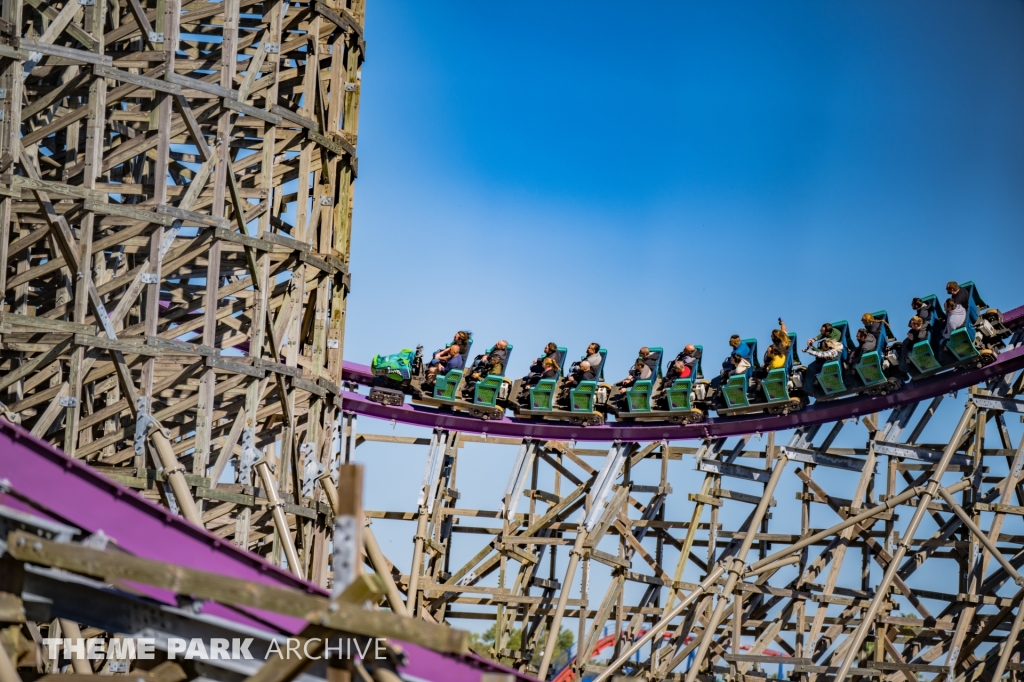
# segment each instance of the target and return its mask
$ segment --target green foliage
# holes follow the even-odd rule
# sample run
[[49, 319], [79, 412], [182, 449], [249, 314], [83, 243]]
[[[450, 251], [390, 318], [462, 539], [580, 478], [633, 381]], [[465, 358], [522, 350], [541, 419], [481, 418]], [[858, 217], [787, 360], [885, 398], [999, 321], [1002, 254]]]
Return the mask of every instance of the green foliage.
[[[470, 647], [474, 652], [507, 665], [515, 662], [510, 658], [497, 656], [496, 647], [496, 625], [492, 625], [488, 630], [481, 634], [471, 633]], [[552, 660], [556, 659], [564, 651], [571, 647], [574, 642], [574, 635], [569, 629], [561, 628], [558, 635]], [[522, 644], [522, 632], [520, 628], [514, 628], [504, 642], [501, 648], [519, 652]], [[532, 653], [531, 664], [537, 666], [541, 663], [541, 648], [546, 640], [546, 631], [541, 631], [537, 640], [540, 644], [537, 650]]]

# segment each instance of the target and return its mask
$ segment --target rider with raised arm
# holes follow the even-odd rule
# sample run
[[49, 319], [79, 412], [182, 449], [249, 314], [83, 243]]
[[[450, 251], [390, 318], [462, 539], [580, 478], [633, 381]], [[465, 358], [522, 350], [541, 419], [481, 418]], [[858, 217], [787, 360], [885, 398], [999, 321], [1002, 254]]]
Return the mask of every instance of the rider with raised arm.
[[779, 328], [771, 331], [772, 345], [782, 351], [784, 356], [788, 354], [789, 346], [791, 345], [791, 341], [788, 335], [788, 331], [783, 319], [780, 317], [778, 318]]

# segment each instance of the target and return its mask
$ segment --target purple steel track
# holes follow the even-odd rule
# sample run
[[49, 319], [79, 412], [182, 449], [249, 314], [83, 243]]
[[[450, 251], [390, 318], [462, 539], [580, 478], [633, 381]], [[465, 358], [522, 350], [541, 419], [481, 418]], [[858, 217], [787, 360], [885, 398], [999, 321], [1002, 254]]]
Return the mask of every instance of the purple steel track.
[[[501, 437], [610, 442], [615, 440], [642, 442], [736, 436], [777, 431], [853, 418], [928, 399], [977, 384], [1024, 368], [1024, 346], [1002, 353], [996, 362], [977, 370], [949, 372], [911, 383], [897, 393], [874, 397], [855, 397], [815, 403], [801, 411], [784, 416], [759, 415], [748, 418], [709, 419], [705, 422], [690, 425], [613, 423], [587, 427], [558, 423], [516, 419], [507, 417], [500, 420], [483, 420], [460, 413], [407, 404], [398, 407], [380, 405], [357, 393], [347, 391], [343, 396], [343, 411], [407, 424]], [[365, 385], [372, 383], [372, 375], [368, 366], [344, 362], [344, 380]], [[1024, 305], [1004, 313], [1004, 321], [1009, 328], [1024, 327]]]
[[[108, 478], [20, 427], [0, 418], [0, 478], [12, 493], [0, 493], [0, 503], [77, 527], [90, 534], [103, 530], [122, 549], [133, 555], [259, 583], [297, 589], [313, 594], [328, 595], [326, 591], [289, 573], [187, 521]], [[415, 645], [402, 642], [409, 661], [403, 672], [431, 682], [479, 682], [482, 671], [503, 672], [525, 681], [536, 679], [473, 654], [460, 656], [437, 653]], [[295, 635], [305, 624], [304, 620], [253, 610], [240, 611], [207, 602], [203, 612], [270, 632]], [[174, 595], [166, 591], [139, 587], [140, 591], [160, 602], [175, 605]]]

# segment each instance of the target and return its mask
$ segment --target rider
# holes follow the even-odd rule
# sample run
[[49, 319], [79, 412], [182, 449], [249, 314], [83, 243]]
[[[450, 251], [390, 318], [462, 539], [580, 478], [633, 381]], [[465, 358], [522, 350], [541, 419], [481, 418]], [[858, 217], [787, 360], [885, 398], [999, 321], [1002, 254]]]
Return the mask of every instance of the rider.
[[445, 374], [451, 370], [460, 369], [464, 366], [464, 361], [462, 355], [462, 350], [460, 345], [453, 343], [445, 349], [448, 353], [435, 355], [434, 361], [428, 365], [425, 383], [430, 385], [434, 384], [438, 373]]
[[592, 343], [588, 345], [585, 357], [581, 360], [573, 363], [570, 367], [568, 376], [563, 382], [563, 387], [565, 391], [564, 395], [567, 395], [568, 388], [574, 387], [581, 381], [591, 381], [596, 379], [598, 370], [604, 358], [600, 354], [600, 345], [597, 343]]
[[524, 403], [528, 401], [530, 388], [537, 385], [542, 379], [552, 379], [558, 377], [559, 366], [553, 357], [546, 357], [541, 360], [540, 371], [530, 373], [521, 380], [520, 400]]
[[883, 326], [891, 332], [888, 324], [883, 318], [876, 318], [870, 313], [865, 313], [861, 319], [863, 326], [863, 330], [870, 336], [874, 337], [874, 347], [865, 352], [869, 352], [877, 348], [884, 348], [884, 335]]
[[841, 331], [833, 327], [832, 323], [825, 323], [821, 326], [819, 335], [808, 340], [806, 345], [809, 349], [816, 343], [824, 339], [828, 339], [841, 342]]
[[771, 370], [783, 367], [788, 356], [791, 340], [788, 335], [785, 323], [780, 316], [778, 320], [780, 327], [771, 331], [772, 344], [767, 348], [763, 357], [762, 366], [761, 370], [757, 372], [757, 376], [764, 377]]
[[466, 376], [465, 386], [462, 391], [464, 398], [469, 399], [473, 397], [476, 384], [482, 379], [489, 375], [502, 373], [507, 356], [507, 343], [503, 340], [497, 343], [490, 353], [478, 355]]
[[[850, 355], [847, 364], [850, 369], [855, 368], [860, 361], [864, 354], [874, 351], [878, 349], [878, 336], [872, 333], [866, 328], [859, 328], [856, 334], [856, 338], [858, 345]], [[881, 321], [877, 320], [879, 328]], [[870, 315], [864, 315], [865, 319]]]
[[843, 345], [840, 340], [826, 336], [818, 342], [817, 348], [809, 347], [804, 351], [816, 359], [806, 367], [803, 379], [803, 387], [806, 394], [815, 394], [817, 390], [815, 383], [816, 377], [826, 363], [837, 359], [841, 356]]
[[676, 357], [673, 362], [673, 366], [678, 362], [682, 362], [689, 369], [688, 373], [679, 375], [679, 378], [686, 378], [695, 372], [700, 357], [700, 353], [693, 344], [687, 344], [681, 352]]
[[729, 344], [733, 349], [733, 353], [750, 362], [752, 358], [753, 345], [743, 341], [739, 335], [732, 335], [729, 340]]
[[602, 357], [600, 353], [601, 347], [599, 343], [592, 343], [588, 345], [585, 359], [596, 373], [602, 362]]
[[558, 346], [554, 342], [550, 342], [545, 346], [543, 356], [536, 358], [531, 365], [529, 369], [530, 373], [540, 373], [544, 371], [544, 367], [543, 364], [545, 359], [553, 359], [557, 363]]
[[915, 316], [921, 318], [924, 329], [928, 329], [931, 325], [931, 320], [933, 312], [931, 303], [927, 302], [920, 298], [916, 297], [912, 299], [911, 307], [915, 312]]
[[762, 367], [765, 375], [772, 370], [782, 368], [786, 365], [787, 353], [774, 344], [766, 350]]
[[622, 394], [637, 381], [650, 379], [653, 375], [651, 368], [647, 365], [642, 357], [638, 357], [629, 372], [626, 378], [619, 382], [616, 386], [620, 388], [619, 394]]
[[[749, 360], [734, 351], [723, 364], [723, 368], [717, 380], [719, 386], [723, 383], [727, 382], [732, 375], [744, 374], [750, 369], [751, 365]], [[716, 381], [712, 381], [713, 387]]]
[[731, 375], [745, 372], [751, 365], [752, 353], [753, 349], [751, 345], [743, 341], [740, 336], [735, 334], [730, 337], [729, 342], [732, 351], [723, 363], [719, 376], [712, 380], [712, 385], [716, 388], [728, 380]]
[[689, 364], [684, 360], [674, 360], [669, 366], [665, 374], [663, 388], [668, 388], [678, 379], [684, 379], [692, 377], [694, 364]]
[[651, 351], [651, 348], [645, 346], [641, 348], [638, 354], [639, 358], [652, 373], [656, 372], [661, 357], [661, 353], [656, 351]]
[[958, 303], [956, 299], [952, 297], [945, 300], [945, 307], [947, 322], [942, 334], [943, 344], [945, 345], [954, 330], [965, 325], [967, 318], [967, 311], [965, 307]]
[[569, 375], [563, 380], [559, 400], [563, 401], [568, 398], [570, 390], [574, 388], [584, 381], [592, 381], [596, 379], [596, 373], [588, 360], [583, 360], [573, 364]]
[[908, 325], [909, 329], [906, 338], [901, 345], [899, 365], [900, 370], [906, 374], [910, 371], [908, 360], [910, 354], [915, 344], [921, 341], [927, 340], [929, 336], [929, 330], [924, 320], [920, 316], [916, 315], [909, 319]]
[[508, 342], [504, 339], [497, 341], [489, 354], [500, 366], [502, 368], [491, 373], [501, 373], [507, 363], [508, 355]]
[[456, 355], [460, 355], [467, 346], [471, 333], [466, 331], [458, 331], [454, 336], [452, 342], [447, 346], [437, 351], [433, 354], [432, 358], [427, 364], [428, 368], [433, 368], [444, 364]]
[[684, 348], [674, 359], [674, 361], [678, 361], [683, 360], [688, 357], [693, 359], [694, 361], [698, 355], [697, 350], [694, 344], [687, 344]]
[[616, 384], [618, 392], [613, 398], [616, 404], [621, 405], [629, 388], [634, 385], [637, 381], [650, 379], [653, 375], [651, 368], [645, 363], [644, 357], [638, 357], [635, 361], [626, 378]]
[[783, 351], [783, 355], [788, 354], [788, 350], [791, 343], [786, 326], [781, 317], [778, 317], [779, 328], [772, 330], [771, 334], [772, 344], [780, 350]]
[[946, 286], [946, 291], [956, 303], [958, 305], [962, 306], [966, 311], [969, 307], [970, 299], [970, 295], [968, 291], [961, 288], [957, 282], [953, 281], [949, 281]]
[[653, 398], [659, 400], [663, 399], [676, 380], [695, 377], [698, 362], [700, 355], [696, 348], [693, 344], [687, 344], [681, 352], [671, 361], [666, 369], [663, 381], [657, 395]]

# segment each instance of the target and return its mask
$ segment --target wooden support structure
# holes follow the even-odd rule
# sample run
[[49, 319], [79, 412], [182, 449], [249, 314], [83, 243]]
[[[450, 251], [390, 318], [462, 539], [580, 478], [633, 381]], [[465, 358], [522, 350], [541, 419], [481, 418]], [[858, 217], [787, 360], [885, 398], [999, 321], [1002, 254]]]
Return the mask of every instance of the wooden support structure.
[[[1007, 425], [1006, 410], [1016, 414], [1020, 384], [1011, 376], [969, 391], [956, 426], [943, 444], [920, 440], [941, 402], [952, 408], [950, 397], [868, 418], [800, 429], [780, 443], [771, 433], [759, 450], [752, 438], [704, 441], [696, 446], [653, 443], [635, 445], [607, 480], [608, 451], [575, 444], [437, 432], [429, 443], [418, 512], [367, 510], [367, 518], [407, 522], [414, 551], [410, 574], [404, 576], [384, 556], [368, 561], [377, 572], [388, 573], [425, 620], [497, 626], [485, 652], [526, 672], [561, 680], [595, 679], [754, 680], [781, 669], [785, 678], [810, 682], [858, 676], [880, 680], [944, 679], [951, 670], [957, 682], [990, 679], [993, 672], [1017, 674], [1021, 567], [1024, 563], [1021, 536], [1002, 532], [1003, 519], [1024, 516], [1024, 445]], [[504, 492], [495, 487], [491, 509], [459, 506], [454, 473], [468, 443], [518, 449]], [[365, 427], [357, 441], [363, 449], [406, 443], [418, 448], [426, 440], [371, 433]], [[576, 658], [555, 651], [558, 630], [572, 620]], [[674, 495], [688, 499], [680, 521], [665, 513]], [[787, 479], [796, 482], [796, 499], [779, 497]], [[837, 448], [839, 434], [862, 444]], [[458, 556], [471, 558], [451, 564], [457, 541]], [[515, 630], [519, 646], [507, 645]], [[605, 593], [589, 594], [596, 583]]]
[[250, 549], [323, 586], [329, 585], [333, 511], [316, 479], [337, 474], [334, 440], [340, 420], [344, 324], [350, 281], [349, 260], [363, 41], [364, 0], [56, 0], [5, 0], [0, 5], [0, 286], [0, 401], [2, 411], [51, 443], [235, 544]]
[[[839, 678], [989, 680], [1020, 676], [1024, 540], [1010, 530], [1024, 517], [1024, 436], [1016, 444], [1006, 417], [1024, 412], [1019, 374], [971, 389], [956, 427], [943, 443], [922, 441], [943, 397], [859, 420], [797, 429], [785, 443], [774, 433], [680, 445], [657, 441], [588, 449], [571, 442], [489, 438], [439, 428], [430, 440], [415, 510], [362, 509], [362, 470], [351, 462], [357, 448], [382, 443], [423, 446], [427, 439], [356, 431], [355, 416], [344, 413], [342, 379], [363, 40], [364, 0], [0, 0], [0, 415], [213, 534], [333, 591], [332, 598], [246, 582], [20, 531], [3, 537], [8, 555], [0, 562], [0, 649], [0, 682], [58, 673], [57, 664], [32, 657], [42, 633], [116, 637], [69, 618], [33, 619], [17, 579], [54, 580], [70, 571], [84, 594], [100, 581], [101, 602], [126, 583], [171, 592], [184, 604], [206, 602], [304, 619], [307, 639], [326, 631], [395, 638], [442, 652], [463, 654], [469, 637], [449, 624], [495, 624], [483, 652], [525, 673], [569, 679], [754, 680], [777, 664], [787, 679], [814, 682]], [[459, 505], [458, 466], [467, 443], [518, 449], [505, 491], [495, 488], [490, 509]], [[398, 566], [386, 556], [369, 524], [376, 519], [408, 523], [411, 562]], [[309, 662], [271, 663], [245, 675], [261, 682], [293, 680]], [[152, 682], [182, 682], [180, 667], [139, 672]], [[577, 655], [556, 651], [565, 623], [574, 624]], [[356, 664], [327, 672], [331, 680], [372, 678]], [[73, 655], [68, 664], [72, 675], [110, 674]], [[381, 667], [372, 679], [393, 680], [393, 670]], [[841, 433], [856, 447], [835, 446]]]

